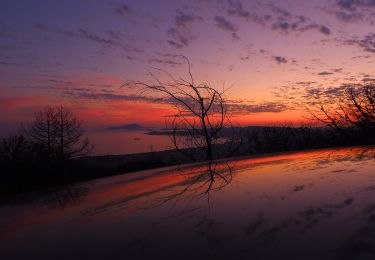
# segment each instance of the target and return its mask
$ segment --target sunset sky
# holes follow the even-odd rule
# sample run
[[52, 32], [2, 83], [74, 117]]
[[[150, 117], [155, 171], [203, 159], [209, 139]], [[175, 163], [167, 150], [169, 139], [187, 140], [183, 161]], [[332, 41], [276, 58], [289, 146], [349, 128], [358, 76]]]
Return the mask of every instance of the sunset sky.
[[193, 74], [197, 81], [205, 82], [215, 87], [230, 87], [229, 99], [241, 106], [236, 119], [244, 125], [261, 124], [285, 121], [299, 121], [304, 118], [306, 105], [317, 97], [330, 98], [340, 93], [342, 84], [360, 82], [373, 77], [375, 73], [375, 0], [278, 0], [269, 1], [201, 0], [191, 1], [165, 0], [109, 1], [73, 0], [56, 1], [44, 0], [2, 0], [0, 4], [0, 125], [2, 132], [16, 129], [20, 123], [28, 121], [36, 110], [47, 104], [64, 104], [70, 106], [84, 120], [86, 129], [98, 129], [117, 124], [136, 123], [151, 126], [160, 126], [164, 124], [164, 116], [171, 113], [169, 106], [150, 99], [133, 99], [134, 92], [120, 85], [130, 80], [148, 81], [147, 71], [153, 67], [162, 68], [176, 74], [186, 75], [186, 64], [174, 55], [185, 55], [191, 61]]

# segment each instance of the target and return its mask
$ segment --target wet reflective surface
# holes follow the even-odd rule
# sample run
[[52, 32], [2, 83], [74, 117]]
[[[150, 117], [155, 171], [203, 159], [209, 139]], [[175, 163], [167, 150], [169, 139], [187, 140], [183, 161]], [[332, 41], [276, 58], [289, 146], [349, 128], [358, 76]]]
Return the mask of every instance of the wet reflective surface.
[[204, 166], [177, 170], [173, 167], [119, 176], [82, 183], [55, 191], [48, 191], [9, 201], [3, 201], [0, 207], [0, 259], [22, 258], [63, 259], [81, 258], [92, 259], [261, 259], [273, 258], [284, 259], [375, 259], [375, 150], [371, 147], [356, 147], [284, 154], [240, 160], [230, 162], [233, 173], [233, 180], [221, 189], [202, 195], [205, 188], [197, 183], [185, 192], [180, 193], [190, 183], [189, 178], [205, 168]]

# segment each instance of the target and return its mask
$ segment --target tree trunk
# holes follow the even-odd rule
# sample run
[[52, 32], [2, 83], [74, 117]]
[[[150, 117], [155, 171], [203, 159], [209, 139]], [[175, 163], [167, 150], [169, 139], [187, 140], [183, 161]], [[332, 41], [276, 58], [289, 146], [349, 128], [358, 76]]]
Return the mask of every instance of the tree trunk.
[[63, 129], [64, 125], [63, 127], [63, 109], [61, 105], [60, 110], [60, 159], [63, 160], [64, 158], [64, 143], [63, 145], [64, 138], [63, 133], [64, 135]]

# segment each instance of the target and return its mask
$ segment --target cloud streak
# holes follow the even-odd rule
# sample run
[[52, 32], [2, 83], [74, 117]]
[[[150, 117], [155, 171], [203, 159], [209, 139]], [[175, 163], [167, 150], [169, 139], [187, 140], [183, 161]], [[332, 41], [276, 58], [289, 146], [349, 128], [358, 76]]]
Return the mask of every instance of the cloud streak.
[[172, 27], [168, 29], [166, 33], [168, 38], [167, 43], [171, 46], [180, 49], [180, 48], [187, 47], [194, 38], [192, 31], [192, 27], [194, 23], [198, 22], [203, 20], [203, 18], [195, 14], [182, 12], [181, 10], [177, 10], [177, 14], [174, 18], [174, 23]]
[[[90, 100], [118, 101], [130, 101], [143, 102], [153, 104], [178, 105], [179, 103], [175, 100], [171, 98], [161, 98], [149, 96], [130, 95], [126, 94], [110, 93], [83, 91], [77, 91], [69, 90], [63, 92], [63, 96], [72, 98]], [[231, 114], [236, 115], [244, 115], [252, 113], [265, 113], [269, 112], [278, 113], [286, 110], [289, 108], [286, 104], [274, 102], [267, 102], [255, 104], [247, 104], [241, 101], [230, 100], [227, 104], [228, 110]]]
[[121, 4], [123, 5], [118, 5], [115, 7], [113, 9], [116, 14], [123, 17], [126, 16], [131, 13], [131, 9], [125, 4]]
[[253, 104], [237, 104], [229, 103], [228, 106], [228, 110], [231, 114], [236, 115], [244, 115], [256, 113], [279, 113], [288, 110], [288, 106], [286, 104], [275, 102], [263, 102], [265, 103]]
[[335, 15], [337, 19], [343, 22], [350, 23], [368, 19], [371, 22], [373, 22], [373, 13], [371, 9], [375, 8], [375, 1], [371, 0], [338, 0], [333, 11], [328, 11]]
[[121, 32], [116, 31], [112, 30], [108, 30], [103, 33], [100, 33], [80, 27], [74, 30], [69, 30], [57, 28], [52, 28], [39, 23], [34, 26], [39, 30], [48, 33], [54, 33], [62, 35], [71, 39], [80, 40], [86, 40], [107, 47], [115, 48], [119, 48], [124, 51], [138, 53], [142, 52], [141, 50], [128, 43], [124, 43], [128, 41]]
[[287, 63], [287, 59], [285, 57], [279, 56], [273, 56], [273, 58], [278, 64]]
[[239, 38], [237, 34], [238, 28], [239, 27], [235, 25], [224, 17], [219, 15], [218, 15], [214, 17], [215, 23], [215, 25], [219, 28], [232, 34], [232, 37], [237, 39]]
[[350, 39], [339, 40], [339, 42], [348, 45], [352, 45], [360, 47], [363, 51], [371, 53], [375, 53], [375, 33], [370, 33], [366, 35], [365, 34], [362, 38], [354, 37], [353, 37]]

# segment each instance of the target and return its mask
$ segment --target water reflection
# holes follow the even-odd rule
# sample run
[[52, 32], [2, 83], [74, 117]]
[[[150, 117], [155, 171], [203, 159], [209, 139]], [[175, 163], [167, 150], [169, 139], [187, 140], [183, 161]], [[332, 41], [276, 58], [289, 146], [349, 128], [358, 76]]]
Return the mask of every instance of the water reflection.
[[64, 186], [48, 189], [42, 191], [31, 193], [23, 194], [1, 201], [0, 200], [0, 205], [14, 206], [18, 206], [26, 204], [31, 204], [35, 207], [36, 206], [47, 206], [53, 208], [64, 208], [76, 205], [80, 203], [85, 196], [89, 193], [90, 189], [90, 183], [78, 185], [72, 185]]
[[[90, 183], [88, 190], [73, 203], [68, 203], [63, 207], [46, 207], [36, 200], [29, 203], [1, 205], [0, 210], [0, 234], [0, 257], [9, 258], [72, 258], [148, 259], [152, 258], [179, 259], [251, 259], [285, 258], [300, 259], [334, 259], [373, 258], [375, 250], [374, 220], [375, 216], [375, 155], [373, 147], [357, 147], [275, 155], [267, 157], [247, 158], [229, 162], [234, 174], [231, 182], [210, 193], [210, 211], [207, 210], [207, 196], [191, 196], [195, 194], [204, 194], [207, 189], [207, 178], [195, 179], [208, 169], [203, 165], [185, 166], [178, 169], [171, 167], [97, 180]], [[215, 166], [218, 172], [227, 170], [227, 161]], [[178, 199], [163, 203], [158, 203], [177, 194]]]
[[89, 132], [86, 134], [95, 145], [94, 154], [97, 155], [120, 154], [118, 155], [127, 154], [142, 153], [146, 152], [155, 151], [160, 151], [168, 149], [172, 149], [172, 144], [169, 135], [150, 135], [143, 131], [136, 130], [132, 131], [119, 131], [99, 131]]

